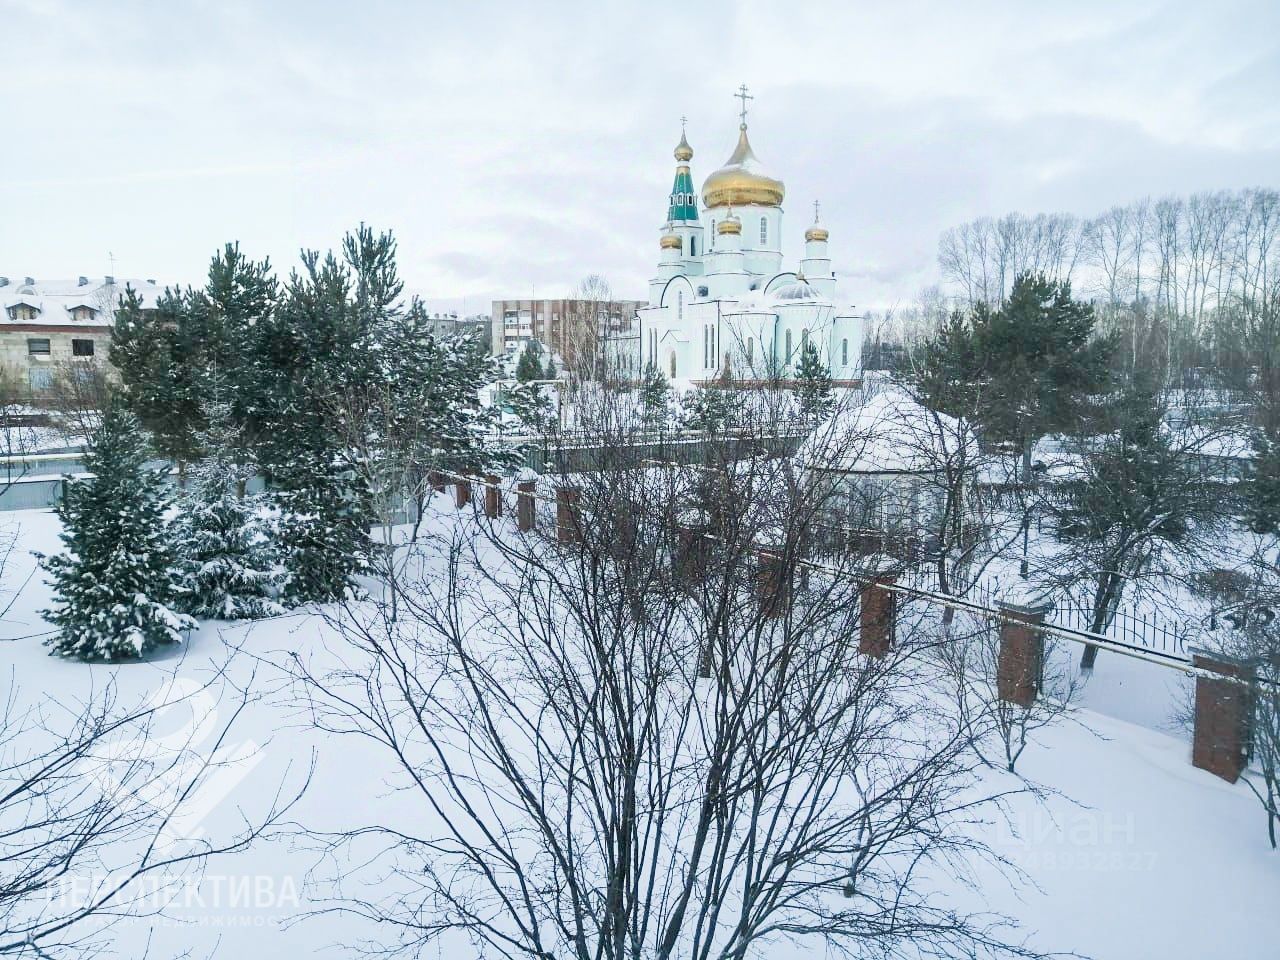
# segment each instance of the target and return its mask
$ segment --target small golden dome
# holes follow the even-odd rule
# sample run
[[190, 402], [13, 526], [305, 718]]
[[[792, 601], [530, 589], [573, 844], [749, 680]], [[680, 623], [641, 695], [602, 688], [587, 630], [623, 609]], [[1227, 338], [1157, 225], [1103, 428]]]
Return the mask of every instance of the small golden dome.
[[805, 241], [817, 241], [826, 242], [829, 238], [829, 233], [827, 229], [821, 226], [814, 224], [805, 231]]
[[785, 188], [783, 183], [762, 173], [748, 141], [746, 125], [742, 125], [737, 146], [725, 166], [711, 174], [704, 183], [702, 191], [705, 205], [709, 208], [736, 205], [780, 206], [784, 198]]
[[727, 218], [719, 222], [716, 227], [716, 231], [718, 235], [740, 235], [742, 228], [741, 222], [737, 217], [730, 214]]
[[680, 237], [673, 233], [665, 233], [660, 240], [660, 249], [674, 249], [678, 250], [682, 249], [682, 241]]
[[686, 136], [683, 129], [681, 139], [674, 151], [674, 156], [676, 160], [682, 163], [687, 163], [693, 158], [693, 151], [687, 140]]

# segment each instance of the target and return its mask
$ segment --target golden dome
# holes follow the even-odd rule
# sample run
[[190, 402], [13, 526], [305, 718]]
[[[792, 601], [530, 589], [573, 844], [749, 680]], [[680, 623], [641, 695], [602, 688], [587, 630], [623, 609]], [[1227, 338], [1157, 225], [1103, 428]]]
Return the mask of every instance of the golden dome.
[[681, 139], [674, 151], [674, 156], [676, 160], [682, 163], [687, 163], [693, 158], [693, 151], [687, 140], [686, 136], [683, 129]]
[[705, 205], [709, 208], [734, 205], [781, 206], [785, 191], [783, 182], [769, 177], [761, 172], [759, 162], [751, 150], [745, 124], [740, 127], [739, 141], [727, 164], [710, 175], [704, 183], [702, 191]]
[[682, 241], [680, 237], [673, 233], [665, 233], [660, 240], [660, 249], [682, 249]]
[[737, 217], [730, 213], [728, 217], [717, 224], [716, 231], [718, 235], [740, 235], [742, 228], [741, 222]]
[[819, 241], [826, 242], [829, 238], [829, 233], [827, 229], [821, 226], [814, 224], [805, 231], [805, 241]]

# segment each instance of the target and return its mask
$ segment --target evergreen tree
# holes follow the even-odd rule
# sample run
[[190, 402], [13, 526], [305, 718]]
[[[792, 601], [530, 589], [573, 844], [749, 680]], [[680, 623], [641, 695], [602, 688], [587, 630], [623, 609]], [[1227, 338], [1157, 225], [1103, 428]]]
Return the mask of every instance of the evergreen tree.
[[196, 433], [203, 427], [201, 406], [203, 399], [202, 381], [206, 367], [200, 332], [192, 321], [188, 294], [166, 288], [153, 309], [145, 309], [135, 291], [129, 286], [122, 295], [112, 331], [110, 359], [120, 376], [123, 403], [152, 435], [158, 454], [176, 460], [180, 469], [199, 455]]
[[1034, 274], [1021, 274], [1015, 280], [1008, 300], [996, 310], [979, 303], [972, 318], [972, 357], [982, 370], [980, 417], [990, 434], [1016, 442], [1023, 455], [1023, 482], [1029, 482], [1033, 446], [1044, 435], [1074, 428], [1092, 409], [1092, 395], [1106, 388], [1108, 381], [1108, 358], [1115, 344], [1108, 338], [1094, 338], [1095, 319], [1092, 305], [1072, 299], [1069, 283]]
[[1243, 486], [1245, 517], [1253, 531], [1260, 534], [1280, 535], [1280, 431], [1259, 429], [1250, 437], [1254, 456], [1249, 462]]
[[640, 390], [643, 424], [651, 429], [659, 428], [666, 424], [670, 415], [671, 386], [668, 380], [656, 366], [651, 363], [646, 366]]
[[558, 376], [558, 372], [553, 358], [549, 356], [547, 362], [543, 378], [552, 381], [556, 380]]
[[333, 600], [350, 594], [355, 576], [367, 566], [371, 515], [365, 468], [342, 429], [353, 398], [380, 382], [381, 370], [394, 350], [393, 333], [402, 316], [395, 305], [402, 288], [396, 276], [394, 238], [388, 233], [376, 235], [364, 225], [344, 239], [341, 257], [304, 251], [301, 270], [293, 272], [278, 305], [256, 328], [256, 395], [254, 411], [260, 463], [278, 490], [281, 541], [289, 577], [286, 598], [293, 603]]
[[537, 341], [531, 339], [527, 343], [518, 361], [516, 369], [516, 379], [521, 382], [526, 382], [541, 379], [543, 372], [541, 361], [541, 348]]
[[906, 370], [904, 378], [910, 383], [919, 402], [931, 409], [954, 417], [972, 419], [976, 412], [978, 385], [984, 378], [982, 359], [978, 354], [976, 339], [969, 318], [958, 310], [953, 312], [934, 334], [926, 339]]
[[355, 594], [354, 577], [368, 567], [370, 541], [368, 533], [372, 520], [369, 511], [367, 489], [359, 462], [347, 451], [334, 450], [327, 455], [322, 451], [300, 451], [281, 478], [282, 488], [275, 499], [282, 513], [279, 522], [280, 540], [288, 576], [284, 597], [291, 604], [337, 600]]
[[700, 386], [684, 394], [682, 423], [688, 429], [711, 433], [724, 430], [735, 421], [736, 408], [731, 392], [721, 387], [709, 386]]
[[52, 579], [56, 607], [42, 614], [59, 632], [48, 643], [55, 654], [67, 657], [114, 660], [144, 656], [159, 645], [181, 642], [183, 631], [194, 626], [194, 620], [174, 610], [173, 553], [165, 513], [168, 506], [168, 483], [163, 471], [145, 466], [150, 453], [137, 418], [114, 404], [109, 406], [85, 456], [90, 478], [68, 481], [65, 495], [56, 512], [64, 528], [60, 536], [67, 551], [42, 560]]
[[551, 401], [538, 384], [526, 382], [518, 384], [507, 392], [506, 401], [511, 411], [526, 429], [537, 434], [546, 434], [556, 424], [556, 413]]
[[286, 576], [275, 540], [275, 530], [268, 516], [268, 500], [258, 495], [244, 496], [243, 489], [254, 473], [254, 465], [243, 458], [244, 445], [232, 427], [229, 404], [214, 404], [209, 411], [209, 428], [200, 438], [206, 457], [195, 466], [175, 524], [176, 553], [178, 558], [176, 604], [189, 615], [229, 620], [257, 618], [281, 614], [284, 608], [278, 599], [283, 594]]
[[202, 346], [201, 414], [207, 413], [213, 404], [226, 404], [230, 418], [226, 431], [228, 438], [240, 446], [232, 455], [237, 463], [249, 463], [255, 458], [254, 445], [258, 424], [258, 413], [261, 406], [257, 345], [260, 329], [267, 323], [278, 302], [279, 286], [268, 260], [252, 261], [241, 253], [238, 244], [228, 244], [211, 259], [205, 288], [191, 292], [187, 301], [190, 321]]
[[829, 412], [833, 403], [832, 384], [829, 368], [823, 363], [816, 347], [811, 340], [806, 340], [802, 348], [800, 357], [796, 370], [796, 385], [795, 392], [799, 402], [802, 415], [808, 418], [818, 418]]

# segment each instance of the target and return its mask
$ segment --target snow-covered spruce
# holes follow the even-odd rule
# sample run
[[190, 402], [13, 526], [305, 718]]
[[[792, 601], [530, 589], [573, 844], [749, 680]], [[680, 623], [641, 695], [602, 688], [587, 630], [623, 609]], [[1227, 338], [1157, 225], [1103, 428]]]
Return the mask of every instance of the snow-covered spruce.
[[163, 471], [146, 467], [149, 451], [137, 418], [115, 407], [108, 409], [85, 457], [90, 477], [68, 482], [64, 501], [57, 507], [66, 553], [42, 559], [50, 575], [56, 606], [42, 614], [59, 632], [47, 642], [55, 654], [72, 658], [114, 660], [139, 657], [161, 645], [181, 642], [183, 631], [194, 626], [193, 619], [173, 609], [174, 589], [171, 531], [164, 515], [169, 506], [168, 483]]
[[279, 530], [288, 576], [284, 598], [291, 604], [340, 600], [356, 592], [355, 576], [367, 568], [370, 543], [368, 533], [370, 522], [367, 488], [358, 463], [345, 453], [336, 451], [326, 458], [323, 454], [299, 455], [282, 481], [277, 500], [281, 510]]
[[228, 620], [253, 619], [281, 614], [285, 608], [279, 601], [287, 580], [265, 497], [241, 494], [255, 470], [251, 464], [236, 462], [228, 409], [222, 404], [209, 414], [210, 430], [201, 438], [207, 456], [193, 469], [175, 526], [178, 563], [177, 604], [190, 615]]

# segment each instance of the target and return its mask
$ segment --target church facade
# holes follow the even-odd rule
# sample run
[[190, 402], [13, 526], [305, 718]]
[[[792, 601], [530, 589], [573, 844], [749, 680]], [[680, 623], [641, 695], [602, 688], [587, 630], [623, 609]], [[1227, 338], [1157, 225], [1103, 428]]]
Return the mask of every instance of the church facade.
[[617, 368], [633, 377], [651, 365], [671, 379], [702, 383], [726, 380], [742, 386], [793, 380], [805, 345], [812, 343], [838, 386], [858, 386], [863, 325], [850, 306], [839, 299], [828, 246], [830, 233], [815, 218], [804, 234], [804, 256], [792, 270], [785, 267], [782, 250], [784, 183], [767, 174], [755, 156], [747, 134], [744, 88], [742, 119], [736, 146], [726, 164], [707, 176], [698, 195], [691, 171], [693, 151], [683, 133], [674, 153], [677, 167], [659, 242], [660, 258], [654, 278], [649, 283], [649, 305], [638, 310], [632, 327], [614, 343]]

